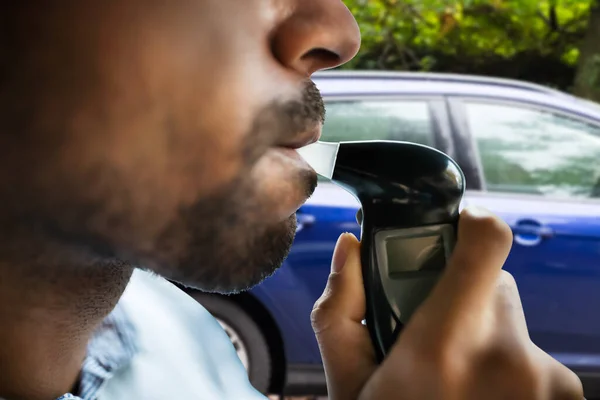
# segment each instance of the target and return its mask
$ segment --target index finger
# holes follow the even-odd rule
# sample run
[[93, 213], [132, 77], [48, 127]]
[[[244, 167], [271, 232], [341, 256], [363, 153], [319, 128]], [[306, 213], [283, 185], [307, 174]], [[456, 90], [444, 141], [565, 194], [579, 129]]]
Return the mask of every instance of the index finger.
[[498, 278], [511, 249], [512, 241], [512, 232], [509, 226], [498, 217], [485, 210], [477, 208], [465, 208], [459, 218], [457, 241], [454, 251], [440, 279], [428, 298], [423, 304], [420, 311], [435, 314], [441, 323], [464, 318], [472, 318], [475, 313], [479, 313], [493, 301]]

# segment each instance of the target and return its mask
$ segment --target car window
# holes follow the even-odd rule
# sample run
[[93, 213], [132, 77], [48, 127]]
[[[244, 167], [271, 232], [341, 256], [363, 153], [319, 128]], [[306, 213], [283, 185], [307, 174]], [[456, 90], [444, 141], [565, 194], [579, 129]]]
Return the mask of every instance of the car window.
[[397, 140], [414, 142], [434, 146], [434, 126], [432, 121], [428, 102], [423, 100], [416, 101], [410, 100], [393, 100], [385, 101], [361, 100], [359, 101], [337, 101], [327, 102], [326, 108], [327, 112], [321, 140], [326, 141], [387, 140]]
[[[323, 129], [321, 140], [331, 142], [369, 140], [392, 140], [407, 141], [434, 146], [434, 126], [430, 111], [429, 104], [426, 100], [354, 100], [350, 101], [326, 101], [326, 118]], [[319, 181], [327, 181], [324, 177], [319, 177]]]
[[492, 191], [533, 194], [561, 198], [581, 198], [600, 197], [600, 128], [586, 122], [557, 113], [532, 108], [501, 104], [465, 102], [468, 126], [477, 146], [488, 191]]

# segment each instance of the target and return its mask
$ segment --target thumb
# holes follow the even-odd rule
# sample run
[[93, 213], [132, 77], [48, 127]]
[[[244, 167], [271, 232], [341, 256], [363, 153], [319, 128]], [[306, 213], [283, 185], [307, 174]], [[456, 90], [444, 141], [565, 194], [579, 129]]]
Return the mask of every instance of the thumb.
[[363, 386], [376, 368], [376, 361], [367, 328], [361, 322], [365, 316], [365, 297], [363, 285], [360, 258], [360, 244], [353, 234], [343, 234], [338, 240], [332, 262], [332, 269], [324, 293], [316, 303], [311, 316], [312, 323], [320, 349], [327, 379], [329, 398], [333, 400], [357, 398]]

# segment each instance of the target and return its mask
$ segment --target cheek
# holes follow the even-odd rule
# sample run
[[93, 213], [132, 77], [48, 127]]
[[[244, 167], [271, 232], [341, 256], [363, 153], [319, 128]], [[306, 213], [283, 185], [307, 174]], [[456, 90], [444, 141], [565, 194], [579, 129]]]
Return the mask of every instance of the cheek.
[[[241, 162], [245, 148], [250, 142], [256, 149], [265, 148], [270, 144], [264, 137], [248, 137], [255, 117], [264, 106], [279, 97], [288, 97], [297, 89], [274, 61], [269, 47], [268, 30], [272, 26], [271, 15], [264, 11], [273, 7], [260, 0], [209, 0], [187, 3], [189, 8], [168, 6], [137, 19], [133, 25], [127, 21], [126, 4], [111, 8], [111, 29], [100, 30], [96, 58], [98, 83], [89, 103], [82, 111], [73, 132], [86, 132], [80, 142], [91, 160], [95, 157], [113, 165], [117, 172], [127, 174], [123, 181], [152, 189], [172, 203], [192, 204], [201, 195], [209, 195], [236, 178], [243, 167]], [[231, 25], [244, 28], [231, 30]], [[90, 132], [98, 133], [92, 139]]]
[[[95, 208], [96, 212], [86, 224], [93, 231], [110, 237], [126, 246], [144, 251], [150, 250], [155, 238], [174, 220], [178, 219], [180, 210], [189, 207], [200, 199], [209, 197], [210, 193], [227, 184], [242, 171], [240, 159], [231, 157], [223, 158], [219, 152], [196, 151], [189, 147], [179, 148], [165, 141], [161, 134], [153, 134], [152, 126], [136, 125], [128, 126], [124, 131], [116, 130], [127, 134], [105, 137], [101, 140], [69, 141], [69, 145], [60, 151], [57, 168], [49, 169], [43, 182], [52, 184], [44, 191], [58, 197], [54, 204], [70, 203], [72, 211]], [[51, 182], [62, 182], [58, 187]]]

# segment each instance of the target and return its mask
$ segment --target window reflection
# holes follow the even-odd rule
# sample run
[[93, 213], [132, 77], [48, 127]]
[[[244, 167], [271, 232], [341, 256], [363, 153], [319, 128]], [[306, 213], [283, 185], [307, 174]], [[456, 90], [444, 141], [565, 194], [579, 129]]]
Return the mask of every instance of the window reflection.
[[327, 104], [327, 116], [323, 131], [322, 140], [327, 141], [390, 140], [408, 141], [432, 146], [434, 141], [433, 127], [430, 115], [428, 103], [424, 101], [408, 101], [404, 100], [374, 101], [363, 100], [355, 101], [331, 102]]
[[488, 190], [493, 191], [525, 193], [564, 198], [587, 198], [600, 196], [600, 128], [559, 114], [528, 108], [496, 104], [466, 103], [469, 128], [477, 144]]

